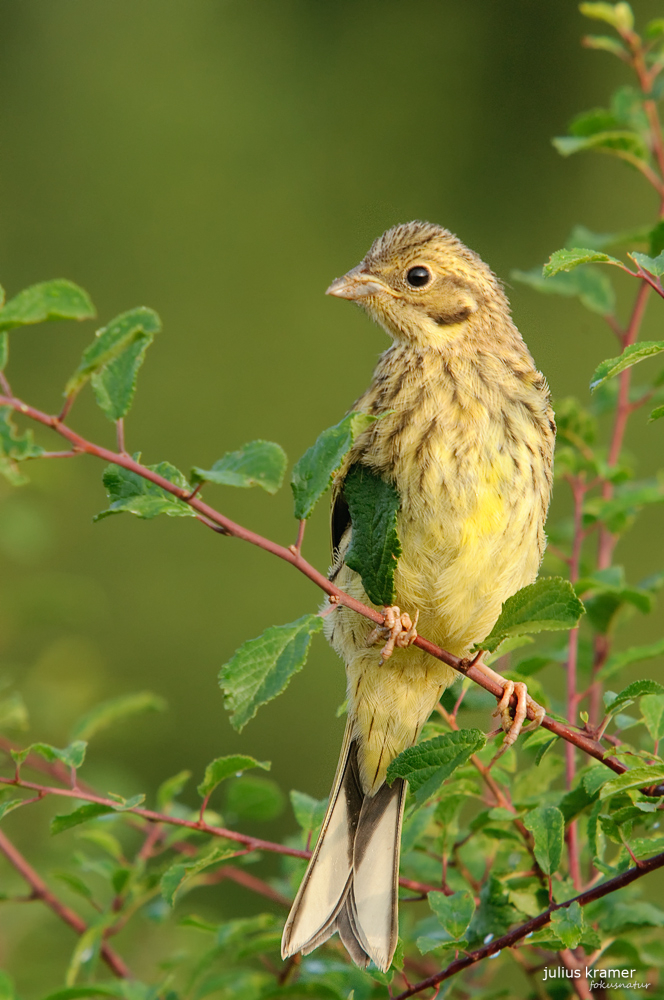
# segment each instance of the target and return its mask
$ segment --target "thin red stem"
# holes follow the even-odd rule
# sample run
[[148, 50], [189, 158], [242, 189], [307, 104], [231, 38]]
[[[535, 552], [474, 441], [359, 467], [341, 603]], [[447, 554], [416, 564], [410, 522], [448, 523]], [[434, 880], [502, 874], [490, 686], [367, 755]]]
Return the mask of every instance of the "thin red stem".
[[[0, 829], [0, 850], [31, 888], [33, 897], [40, 900], [79, 935], [83, 934], [88, 930], [88, 926], [79, 915], [64, 904], [52, 893], [39, 875], [4, 833]], [[133, 978], [130, 971], [120, 956], [104, 942], [101, 947], [101, 957], [114, 975], [119, 978], [129, 979]]]

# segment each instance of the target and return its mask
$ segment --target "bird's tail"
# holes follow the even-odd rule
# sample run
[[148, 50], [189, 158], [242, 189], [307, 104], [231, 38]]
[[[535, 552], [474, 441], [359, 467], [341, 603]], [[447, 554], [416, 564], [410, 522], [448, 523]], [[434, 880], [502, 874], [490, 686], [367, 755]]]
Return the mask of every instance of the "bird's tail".
[[365, 968], [371, 959], [379, 969], [386, 972], [391, 963], [398, 937], [397, 902], [400, 841], [404, 801], [405, 783], [398, 778], [391, 787], [384, 783], [372, 796], [363, 793], [357, 758], [357, 742], [348, 724], [330, 801], [317, 844], [285, 926], [282, 941], [282, 958], [301, 952], [306, 955], [324, 942], [336, 931], [355, 963]]

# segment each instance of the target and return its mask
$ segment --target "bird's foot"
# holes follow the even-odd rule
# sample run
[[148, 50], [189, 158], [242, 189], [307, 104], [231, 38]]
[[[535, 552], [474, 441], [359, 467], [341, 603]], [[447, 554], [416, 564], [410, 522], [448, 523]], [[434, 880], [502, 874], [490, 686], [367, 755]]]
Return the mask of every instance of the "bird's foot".
[[395, 647], [405, 648], [411, 645], [417, 637], [417, 624], [419, 616], [419, 610], [415, 614], [414, 620], [406, 613], [401, 613], [398, 606], [389, 606], [384, 608], [384, 623], [373, 629], [367, 638], [367, 646], [371, 646], [382, 640], [387, 640], [381, 652], [381, 666], [392, 654]]
[[[503, 693], [492, 716], [500, 717], [502, 729], [505, 733], [503, 744], [496, 756], [500, 756], [513, 745], [521, 732], [527, 732], [539, 727], [546, 713], [544, 707], [535, 702], [528, 693], [526, 684], [522, 682], [514, 682], [505, 678], [480, 661], [476, 664], [485, 675], [503, 686]], [[510, 703], [512, 694], [516, 694], [517, 702], [513, 717]], [[528, 713], [529, 708], [533, 714], [533, 719], [527, 726], [523, 725]]]

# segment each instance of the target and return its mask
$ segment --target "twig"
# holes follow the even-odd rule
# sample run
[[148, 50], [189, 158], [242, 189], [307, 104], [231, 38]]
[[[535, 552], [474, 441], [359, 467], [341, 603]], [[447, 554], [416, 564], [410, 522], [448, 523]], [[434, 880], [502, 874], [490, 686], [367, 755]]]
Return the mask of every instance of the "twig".
[[[384, 615], [360, 602], [337, 587], [297, 553], [236, 523], [184, 489], [179, 487], [127, 455], [115, 452], [86, 440], [62, 422], [58, 416], [49, 415], [12, 396], [0, 396], [0, 405], [9, 405], [17, 412], [53, 430], [68, 440], [76, 449], [122, 467], [152, 482], [191, 507], [199, 515], [199, 519], [221, 533], [244, 540], [288, 562], [336, 601], [379, 625], [384, 624]], [[418, 635], [414, 644], [436, 658], [464, 674], [497, 698], [502, 698], [503, 688], [487, 676], [469, 660], [461, 659]], [[557, 736], [572, 743], [619, 774], [627, 770], [623, 764], [611, 758], [604, 759], [604, 750], [600, 744], [582, 733], [576, 732], [556, 720], [545, 717], [541, 725]], [[510, 704], [516, 709], [517, 699], [513, 694]], [[535, 712], [529, 707], [527, 716], [533, 720]]]
[[393, 999], [404, 1000], [421, 992], [426, 989], [432, 988], [478, 962], [504, 949], [512, 946], [527, 935], [547, 925], [553, 913], [576, 902], [584, 906], [615, 891], [628, 885], [647, 874], [664, 866], [664, 852], [640, 863], [641, 867], [633, 868], [606, 882], [594, 887], [563, 903], [553, 905], [543, 913], [476, 950], [454, 961], [440, 972], [414, 985]]
[[[39, 899], [79, 935], [84, 934], [89, 927], [77, 913], [65, 905], [51, 892], [38, 874], [2, 831], [0, 829], [0, 850], [31, 888], [33, 898]], [[108, 967], [116, 977], [126, 979], [133, 978], [129, 969], [119, 955], [104, 942], [100, 950], [101, 956]]]

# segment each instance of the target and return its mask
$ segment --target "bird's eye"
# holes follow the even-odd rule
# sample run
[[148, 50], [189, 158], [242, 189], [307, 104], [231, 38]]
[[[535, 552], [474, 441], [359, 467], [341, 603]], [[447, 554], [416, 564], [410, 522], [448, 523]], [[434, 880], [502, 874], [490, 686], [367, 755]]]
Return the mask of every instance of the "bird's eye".
[[408, 270], [406, 277], [407, 281], [412, 287], [419, 288], [423, 287], [428, 284], [431, 279], [431, 273], [427, 267], [421, 266], [414, 266]]

